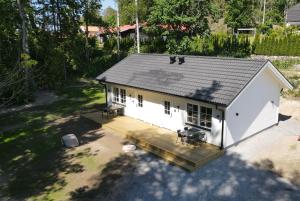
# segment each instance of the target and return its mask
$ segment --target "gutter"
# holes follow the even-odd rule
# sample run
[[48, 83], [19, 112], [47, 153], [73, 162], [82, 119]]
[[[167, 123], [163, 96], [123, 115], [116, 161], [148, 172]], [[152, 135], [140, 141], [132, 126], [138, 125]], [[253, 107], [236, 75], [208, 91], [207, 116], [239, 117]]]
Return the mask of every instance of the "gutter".
[[[157, 91], [149, 89], [147, 89], [140, 87], [136, 87], [124, 84], [117, 83], [111, 82], [104, 80], [98, 79], [96, 79], [100, 82], [104, 82], [108, 84], [113, 84], [121, 86], [123, 86], [131, 88], [143, 90], [152, 92], [162, 94], [164, 94], [177, 97], [189, 99], [201, 102], [210, 104], [215, 105], [217, 106], [215, 107], [226, 107], [226, 105], [221, 103], [217, 103], [205, 100], [202, 100], [187, 96], [183, 96], [174, 94], [167, 93], [165, 92]], [[141, 52], [140, 54], [142, 54]], [[104, 83], [100, 83], [102, 84]]]

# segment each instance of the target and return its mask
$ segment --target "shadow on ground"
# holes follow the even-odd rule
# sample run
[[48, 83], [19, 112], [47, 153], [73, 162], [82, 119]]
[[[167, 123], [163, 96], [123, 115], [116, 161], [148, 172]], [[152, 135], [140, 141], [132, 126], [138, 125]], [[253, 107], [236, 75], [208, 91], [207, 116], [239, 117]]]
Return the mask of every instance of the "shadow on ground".
[[178, 168], [170, 165], [148, 154], [139, 153], [136, 157], [122, 155], [109, 163], [99, 175], [97, 179], [99, 183], [92, 188], [82, 187], [71, 193], [71, 200], [103, 200], [116, 201], [120, 200], [124, 201], [141, 200], [145, 201], [160, 200], [215, 200], [292, 200], [300, 200], [300, 191], [294, 186], [284, 182], [272, 172], [264, 170], [255, 166], [251, 166], [241, 159], [239, 155], [235, 154], [228, 154], [212, 162], [195, 172], [189, 173]]
[[287, 115], [286, 115], [279, 113], [279, 117], [278, 120], [280, 121], [284, 121], [288, 120], [293, 116]]
[[[1, 193], [8, 197], [20, 199], [25, 199], [33, 196], [37, 196], [42, 193], [57, 191], [63, 188], [66, 183], [65, 178], [59, 175], [62, 173], [79, 173], [84, 171], [84, 167], [78, 163], [71, 162], [71, 158], [82, 157], [89, 154], [89, 151], [84, 152], [77, 156], [67, 154], [66, 150], [61, 143], [61, 136], [68, 133], [73, 133], [77, 135], [81, 144], [86, 144], [103, 137], [103, 133], [96, 132], [99, 128], [99, 124], [83, 117], [72, 116], [63, 122], [52, 123], [40, 118], [36, 125], [32, 124], [32, 128], [25, 127], [12, 132], [6, 132], [0, 138], [0, 156], [1, 160], [0, 169], [0, 173], [5, 177], [5, 181], [0, 186]], [[49, 187], [55, 185], [55, 189]]]

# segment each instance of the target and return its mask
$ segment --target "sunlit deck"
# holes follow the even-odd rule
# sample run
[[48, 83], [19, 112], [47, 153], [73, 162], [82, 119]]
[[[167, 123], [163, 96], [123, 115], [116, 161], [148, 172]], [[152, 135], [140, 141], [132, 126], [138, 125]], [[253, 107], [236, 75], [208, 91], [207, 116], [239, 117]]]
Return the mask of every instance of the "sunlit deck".
[[142, 121], [138, 120], [128, 117], [123, 116], [119, 116], [108, 120], [102, 120], [103, 128], [123, 136], [134, 142], [136, 145], [145, 150], [161, 157], [168, 161], [181, 167], [187, 170], [192, 171], [200, 167], [210, 161], [217, 158], [222, 155], [225, 151], [219, 149], [219, 147], [205, 143], [195, 146], [193, 145], [181, 144], [180, 139], [176, 144], [177, 137], [177, 133], [171, 131], [166, 129], [151, 125]]
[[122, 116], [120, 117], [116, 117], [112, 119], [108, 122], [103, 124], [103, 128], [111, 130], [119, 133], [123, 135], [132, 141], [138, 146], [143, 149], [161, 157], [168, 161], [184, 168], [188, 170], [192, 171], [200, 167], [210, 161], [217, 158], [223, 154], [223, 151], [216, 146], [204, 143], [203, 143], [198, 146], [189, 145], [185, 144], [181, 144], [180, 140], [176, 143], [177, 138], [177, 134], [169, 130], [152, 125], [129, 117]]

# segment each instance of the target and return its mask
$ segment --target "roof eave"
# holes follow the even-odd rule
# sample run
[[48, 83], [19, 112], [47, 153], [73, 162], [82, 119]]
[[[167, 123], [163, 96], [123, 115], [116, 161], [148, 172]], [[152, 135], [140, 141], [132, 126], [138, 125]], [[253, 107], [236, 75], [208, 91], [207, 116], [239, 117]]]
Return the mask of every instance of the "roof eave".
[[201, 99], [197, 99], [189, 96], [183, 96], [175, 94], [168, 93], [164, 92], [158, 91], [153, 90], [139, 87], [132, 86], [124, 84], [117, 83], [104, 80], [98, 79], [96, 77], [96, 80], [103, 84], [113, 84], [129, 87], [133, 88], [140, 89], [153, 92], [158, 93], [165, 94], [173, 96], [185, 98], [206, 103], [212, 104], [213, 105], [217, 105], [217, 106], [226, 108], [228, 105], [229, 104], [214, 102], [210, 101]]

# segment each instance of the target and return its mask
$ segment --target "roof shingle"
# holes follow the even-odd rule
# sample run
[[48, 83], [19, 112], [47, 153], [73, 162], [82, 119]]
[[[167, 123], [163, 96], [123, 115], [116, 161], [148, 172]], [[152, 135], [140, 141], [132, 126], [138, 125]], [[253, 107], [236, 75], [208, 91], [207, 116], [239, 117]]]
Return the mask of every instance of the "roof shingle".
[[169, 55], [145, 54], [134, 54], [129, 56], [96, 78], [98, 80], [105, 82], [114, 83], [154, 91], [180, 96], [223, 105], [229, 105], [231, 102], [255, 75], [259, 72], [262, 67], [266, 64], [267, 60], [238, 59], [234, 58], [207, 57], [197, 56], [185, 56], [185, 62], [179, 66], [178, 62], [170, 65]]

